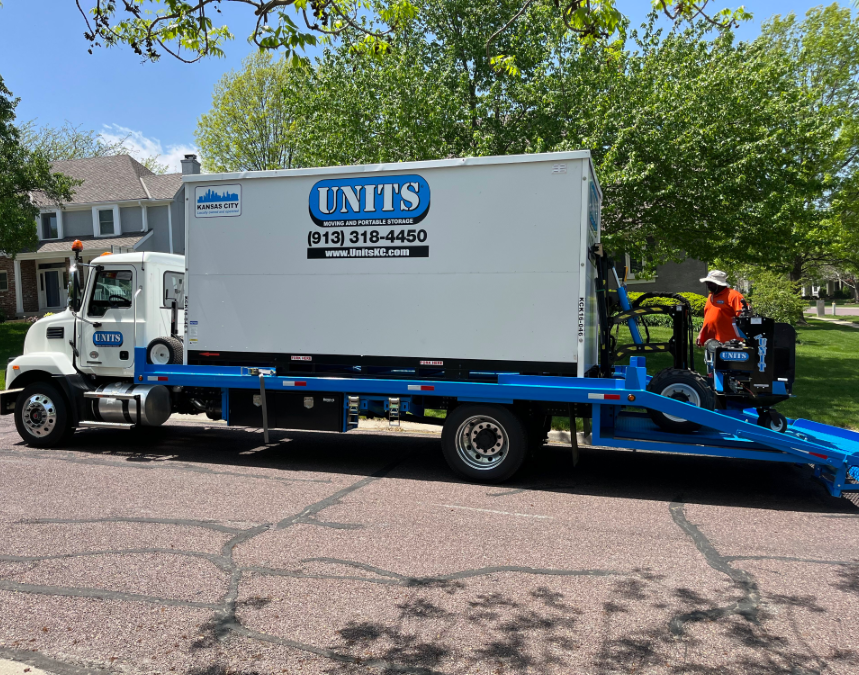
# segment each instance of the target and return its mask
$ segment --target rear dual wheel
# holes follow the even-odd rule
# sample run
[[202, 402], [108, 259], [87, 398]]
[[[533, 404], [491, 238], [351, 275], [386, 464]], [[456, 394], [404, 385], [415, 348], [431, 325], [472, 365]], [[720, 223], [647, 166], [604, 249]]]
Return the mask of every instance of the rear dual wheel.
[[442, 434], [443, 453], [448, 464], [453, 471], [467, 479], [480, 482], [493, 483], [503, 482], [513, 476], [522, 466], [528, 453], [530, 438], [522, 421], [512, 412], [502, 406], [475, 404], [463, 404], [447, 415]]

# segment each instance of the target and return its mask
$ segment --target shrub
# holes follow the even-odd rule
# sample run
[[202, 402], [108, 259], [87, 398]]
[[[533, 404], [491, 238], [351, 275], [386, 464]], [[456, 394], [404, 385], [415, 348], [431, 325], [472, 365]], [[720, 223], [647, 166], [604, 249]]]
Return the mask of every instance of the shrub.
[[[704, 309], [706, 304], [706, 297], [699, 294], [687, 292], [678, 294], [689, 301], [692, 312], [692, 323], [695, 330], [700, 330], [703, 324]], [[650, 315], [643, 318], [648, 326], [660, 326], [669, 328], [673, 327], [673, 320], [670, 315]], [[677, 300], [667, 297], [654, 297], [643, 301], [642, 306], [646, 307], [657, 306], [672, 306], [676, 304]], [[629, 292], [628, 294], [631, 304], [644, 293], [634, 292]]]
[[795, 325], [802, 316], [806, 304], [800, 296], [799, 284], [792, 282], [784, 276], [773, 272], [765, 271], [757, 271], [752, 278], [752, 289], [749, 295], [749, 299], [758, 314], [778, 321]]
[[[698, 317], [703, 317], [707, 298], [697, 293], [686, 292], [678, 294], [689, 301], [692, 311], [692, 315]], [[656, 297], [647, 299], [643, 302], [642, 306], [672, 306], [676, 303], [676, 299], [665, 297]], [[640, 297], [644, 293], [630, 292], [628, 294], [631, 303]]]

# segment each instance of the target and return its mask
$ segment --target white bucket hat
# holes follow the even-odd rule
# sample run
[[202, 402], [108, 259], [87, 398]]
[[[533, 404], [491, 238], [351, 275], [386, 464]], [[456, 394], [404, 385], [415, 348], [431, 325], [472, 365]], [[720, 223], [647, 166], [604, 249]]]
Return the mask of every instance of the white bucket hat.
[[727, 279], [727, 275], [725, 272], [718, 270], [709, 270], [707, 277], [700, 279], [700, 282], [704, 283], [711, 282], [723, 286], [727, 287], [729, 285]]

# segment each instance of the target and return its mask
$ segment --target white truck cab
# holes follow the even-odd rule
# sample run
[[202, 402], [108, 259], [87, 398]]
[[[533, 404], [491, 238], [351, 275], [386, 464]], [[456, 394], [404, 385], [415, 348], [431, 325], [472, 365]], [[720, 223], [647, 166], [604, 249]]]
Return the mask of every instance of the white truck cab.
[[[150, 363], [183, 363], [183, 349], [180, 328], [184, 323], [184, 288], [185, 264], [183, 256], [161, 253], [143, 252], [100, 256], [87, 266], [77, 262], [70, 275], [69, 307], [65, 311], [36, 321], [25, 336], [24, 354], [8, 362], [6, 374], [7, 391], [0, 396], [2, 414], [16, 412], [16, 422], [24, 439], [37, 445], [52, 445], [63, 434], [77, 426], [111, 425], [97, 409], [106, 402], [85, 401], [84, 392], [97, 392], [110, 388], [115, 392], [133, 387], [139, 395], [150, 394], [151, 387], [133, 384], [136, 348], [143, 348]], [[166, 390], [149, 397], [149, 421], [166, 420], [170, 413], [170, 398]], [[166, 410], [152, 411], [157, 399], [166, 404]], [[128, 413], [128, 399], [118, 403]], [[116, 419], [113, 424], [126, 425]]]

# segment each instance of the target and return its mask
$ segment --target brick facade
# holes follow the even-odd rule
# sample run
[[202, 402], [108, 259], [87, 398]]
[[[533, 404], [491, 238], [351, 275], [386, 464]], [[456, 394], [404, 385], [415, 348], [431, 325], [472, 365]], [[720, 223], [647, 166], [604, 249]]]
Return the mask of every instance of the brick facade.
[[15, 318], [17, 309], [15, 291], [15, 281], [14, 264], [13, 260], [4, 256], [0, 256], [0, 273], [6, 272], [7, 286], [7, 291], [0, 290], [0, 308], [7, 319]]
[[38, 280], [36, 270], [36, 261], [32, 260], [21, 260], [20, 264], [22, 281], [23, 307], [25, 313], [39, 311], [38, 291]]

